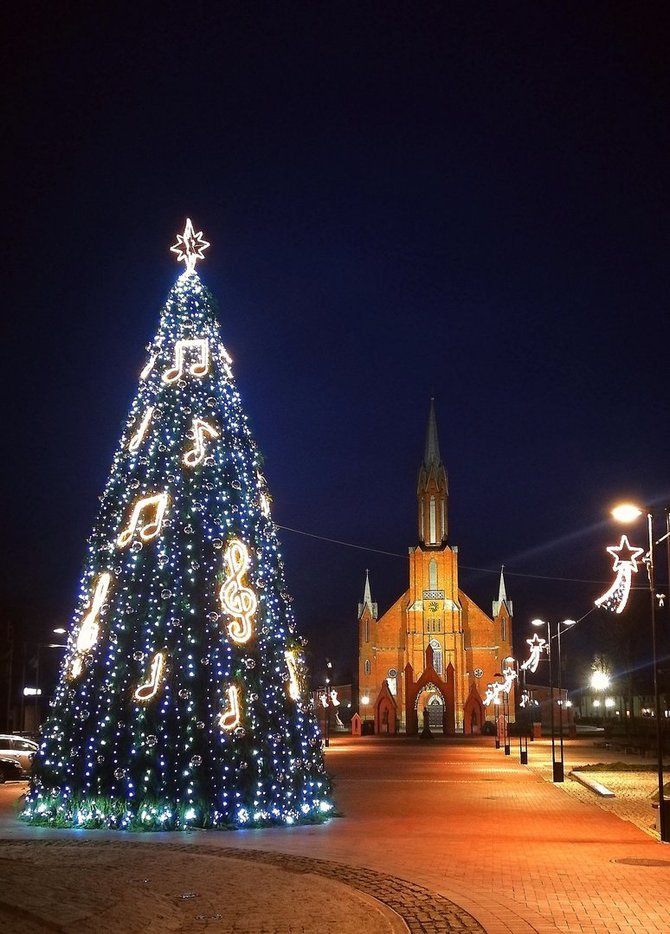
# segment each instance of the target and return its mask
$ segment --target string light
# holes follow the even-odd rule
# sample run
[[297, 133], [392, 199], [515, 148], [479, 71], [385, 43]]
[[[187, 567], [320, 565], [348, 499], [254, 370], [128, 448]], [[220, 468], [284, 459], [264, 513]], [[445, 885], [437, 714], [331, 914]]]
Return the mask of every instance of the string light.
[[300, 687], [296, 659], [294, 655], [291, 651], [285, 651], [285, 657], [289, 674], [288, 691], [289, 695], [292, 700], [297, 701], [300, 699]]

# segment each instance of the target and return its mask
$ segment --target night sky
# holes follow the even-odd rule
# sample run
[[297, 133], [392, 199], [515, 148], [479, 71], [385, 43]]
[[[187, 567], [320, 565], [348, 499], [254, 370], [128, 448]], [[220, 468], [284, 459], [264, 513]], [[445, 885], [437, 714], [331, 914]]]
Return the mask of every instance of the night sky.
[[[374, 597], [383, 611], [407, 587], [407, 547], [416, 543], [416, 482], [431, 394], [435, 397], [441, 448], [450, 481], [450, 541], [459, 545], [462, 586], [488, 613], [504, 563], [520, 651], [532, 617], [582, 617], [612, 578], [606, 547], [619, 539], [607, 508], [622, 495], [662, 506], [670, 500], [670, 435], [667, 415], [670, 271], [668, 10], [666, 3], [332, 3], [55, 4], [15, 4], [3, 31], [5, 122], [3, 318], [11, 336], [5, 348], [3, 616], [15, 620], [20, 638], [47, 639], [53, 626], [69, 624], [89, 531], [162, 303], [180, 271], [169, 248], [189, 215], [212, 245], [198, 271], [219, 301], [223, 333], [249, 420], [265, 461], [279, 525], [374, 550], [366, 551], [287, 531], [279, 533], [300, 630], [310, 638], [317, 669], [327, 654], [342, 674], [356, 662], [356, 608], [369, 567]], [[566, 640], [576, 681], [599, 640], [598, 613], [591, 613]], [[644, 544], [643, 525], [630, 537]]]

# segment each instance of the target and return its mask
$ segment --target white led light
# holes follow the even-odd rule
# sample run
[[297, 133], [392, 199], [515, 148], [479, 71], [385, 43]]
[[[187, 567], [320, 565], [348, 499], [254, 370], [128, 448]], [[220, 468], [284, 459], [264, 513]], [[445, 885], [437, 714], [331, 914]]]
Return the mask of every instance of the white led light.
[[177, 255], [178, 262], [184, 262], [186, 267], [186, 273], [194, 271], [198, 259], [204, 259], [204, 252], [211, 244], [203, 239], [202, 231], [195, 232], [190, 218], [187, 218], [183, 234], [177, 235], [177, 242], [169, 249]]

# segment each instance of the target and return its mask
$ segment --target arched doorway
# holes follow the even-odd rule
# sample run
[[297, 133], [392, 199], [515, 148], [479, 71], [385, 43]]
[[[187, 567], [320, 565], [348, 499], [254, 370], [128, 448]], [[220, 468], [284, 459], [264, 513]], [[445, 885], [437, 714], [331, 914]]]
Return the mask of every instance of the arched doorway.
[[433, 648], [429, 644], [426, 649], [426, 666], [418, 680], [414, 682], [414, 670], [409, 662], [405, 667], [405, 727], [407, 735], [416, 735], [419, 731], [419, 724], [423, 725], [423, 711], [427, 710], [429, 718], [433, 718], [437, 729], [447, 735], [455, 733], [454, 674], [453, 666], [449, 662], [443, 674], [438, 674], [433, 665]]
[[431, 730], [437, 732], [442, 732], [443, 728], [445, 707], [444, 699], [438, 687], [434, 683], [429, 682], [421, 689], [417, 695], [415, 703], [415, 707], [417, 714], [417, 720], [420, 730], [425, 722], [425, 714], [428, 713], [428, 723]]

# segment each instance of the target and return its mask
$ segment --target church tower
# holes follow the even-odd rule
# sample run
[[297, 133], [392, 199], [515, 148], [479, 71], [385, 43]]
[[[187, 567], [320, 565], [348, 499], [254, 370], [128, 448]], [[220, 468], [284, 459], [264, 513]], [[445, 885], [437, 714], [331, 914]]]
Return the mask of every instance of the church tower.
[[440, 547], [447, 541], [448, 527], [448, 486], [446, 470], [440, 456], [439, 443], [434, 403], [431, 397], [427, 427], [423, 462], [419, 469], [417, 486], [419, 543], [425, 547]]
[[507, 595], [502, 571], [497, 601], [493, 601], [493, 614], [491, 618], [459, 587], [458, 548], [448, 536], [448, 475], [440, 453], [434, 399], [430, 400], [423, 456], [417, 478], [418, 542], [408, 549], [408, 587], [380, 617], [371, 596], [367, 571], [363, 599], [358, 605], [359, 639], [359, 710], [363, 720], [374, 719], [375, 729], [393, 732], [396, 728], [415, 735], [426, 717], [433, 728], [446, 733], [479, 731], [486, 717], [494, 714], [482, 706], [487, 684], [493, 681], [505, 658], [512, 654], [512, 604]]

